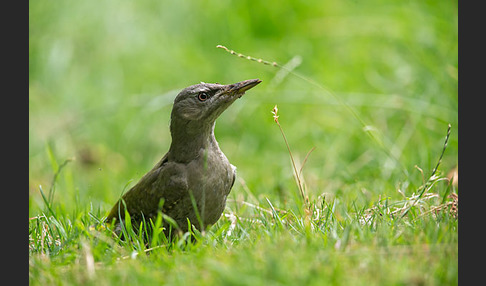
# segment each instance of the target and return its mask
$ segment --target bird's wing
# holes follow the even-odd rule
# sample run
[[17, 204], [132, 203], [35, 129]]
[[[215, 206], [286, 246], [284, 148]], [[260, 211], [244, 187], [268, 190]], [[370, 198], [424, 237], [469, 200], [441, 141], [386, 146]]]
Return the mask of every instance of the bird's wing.
[[[128, 191], [115, 205], [107, 217], [106, 221], [111, 222], [114, 218], [117, 222], [121, 216], [122, 220], [125, 215], [125, 205], [131, 217], [137, 221], [141, 220], [142, 214], [147, 219], [156, 215], [159, 210], [163, 211], [169, 207], [177, 203], [187, 190], [187, 183], [185, 170], [176, 163], [168, 162], [166, 154], [154, 167], [154, 168], [141, 178], [139, 182]], [[159, 203], [162, 198], [164, 202], [161, 210]]]
[[233, 169], [232, 178], [232, 182], [228, 191], [228, 194], [229, 192], [232, 188], [235, 182], [236, 176], [236, 167], [232, 165], [231, 164], [232, 171]]

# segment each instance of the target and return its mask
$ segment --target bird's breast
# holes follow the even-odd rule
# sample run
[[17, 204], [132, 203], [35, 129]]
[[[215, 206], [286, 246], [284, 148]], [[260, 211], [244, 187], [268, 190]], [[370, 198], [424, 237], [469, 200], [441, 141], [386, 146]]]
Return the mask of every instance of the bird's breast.
[[[193, 195], [196, 200], [198, 208], [207, 224], [213, 224], [219, 219], [225, 207], [227, 195], [229, 194], [234, 180], [234, 166], [231, 165], [225, 155], [220, 151], [205, 150], [199, 160], [193, 161], [194, 166], [189, 168], [188, 178], [189, 184], [189, 190], [192, 191]], [[196, 170], [193, 172], [190, 170]]]

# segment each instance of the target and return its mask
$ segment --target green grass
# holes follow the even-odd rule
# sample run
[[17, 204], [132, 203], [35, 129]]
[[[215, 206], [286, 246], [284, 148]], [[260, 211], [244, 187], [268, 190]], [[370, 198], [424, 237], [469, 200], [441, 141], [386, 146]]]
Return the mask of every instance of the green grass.
[[[457, 217], [457, 186], [449, 182], [447, 174], [457, 166], [458, 143], [457, 62], [457, 2], [431, 1], [386, 2], [388, 1], [308, 1], [304, 4], [290, 1], [126, 1], [30, 2], [29, 13], [29, 278], [31, 285], [91, 284], [260, 285], [456, 285], [458, 280]], [[239, 171], [223, 217], [208, 232], [168, 243], [160, 232], [147, 244], [127, 226], [129, 241], [120, 241], [100, 222], [121, 194], [138, 181], [166, 152], [170, 143], [168, 126], [172, 101], [179, 90], [199, 81], [229, 83], [257, 77], [264, 81], [245, 95], [218, 119], [215, 132], [221, 148]], [[277, 67], [239, 58], [215, 46], [219, 45], [281, 65]], [[296, 182], [287, 143], [298, 170], [311, 150], [301, 174], [302, 187]], [[452, 124], [449, 140], [437, 172], [431, 177], [443, 150], [448, 124]], [[270, 111], [278, 104], [279, 123], [286, 137], [286, 143]], [[300, 187], [309, 199], [308, 206], [303, 203]]]

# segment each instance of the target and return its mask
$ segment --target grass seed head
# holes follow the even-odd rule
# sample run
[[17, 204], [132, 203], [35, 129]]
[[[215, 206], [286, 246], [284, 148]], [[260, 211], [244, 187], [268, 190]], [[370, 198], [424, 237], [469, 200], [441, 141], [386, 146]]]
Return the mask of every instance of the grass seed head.
[[279, 123], [278, 120], [278, 109], [277, 105], [275, 105], [272, 111], [273, 116], [274, 120], [277, 124]]

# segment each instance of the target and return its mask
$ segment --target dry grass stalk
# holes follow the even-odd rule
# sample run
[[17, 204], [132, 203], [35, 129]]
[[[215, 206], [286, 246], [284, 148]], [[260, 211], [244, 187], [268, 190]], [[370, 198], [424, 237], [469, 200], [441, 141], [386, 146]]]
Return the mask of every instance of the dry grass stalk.
[[290, 156], [294, 173], [300, 194], [303, 200], [305, 208], [306, 213], [310, 214], [310, 210], [309, 199], [306, 193], [301, 179], [300, 174], [309, 154], [313, 149], [308, 153], [300, 170], [299, 172], [297, 168], [291, 150], [284, 132], [279, 122], [278, 118], [279, 118], [277, 105], [276, 104], [272, 111], [273, 117], [275, 122], [278, 126], [282, 135], [288, 151]]

